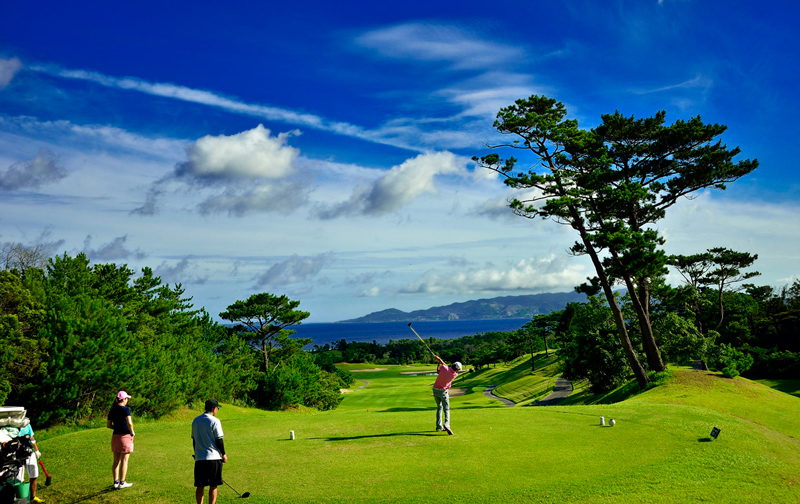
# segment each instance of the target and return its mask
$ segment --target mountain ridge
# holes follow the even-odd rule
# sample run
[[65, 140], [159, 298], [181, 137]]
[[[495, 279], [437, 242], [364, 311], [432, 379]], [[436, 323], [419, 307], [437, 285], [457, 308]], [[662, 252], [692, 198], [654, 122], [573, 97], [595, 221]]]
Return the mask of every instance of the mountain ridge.
[[338, 321], [342, 323], [364, 323], [469, 320], [519, 318], [531, 318], [536, 315], [544, 314], [563, 309], [569, 302], [582, 302], [586, 300], [586, 295], [574, 292], [564, 292], [562, 293], [548, 293], [514, 296], [504, 296], [474, 300], [407, 312], [393, 308], [377, 311], [358, 318]]

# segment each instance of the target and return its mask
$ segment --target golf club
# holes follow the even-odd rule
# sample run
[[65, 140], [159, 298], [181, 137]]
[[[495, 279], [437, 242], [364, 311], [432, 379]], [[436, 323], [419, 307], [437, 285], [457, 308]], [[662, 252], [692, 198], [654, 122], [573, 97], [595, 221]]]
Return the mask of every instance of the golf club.
[[46, 476], [45, 486], [50, 486], [51, 484], [51, 477], [45, 468], [45, 467], [40, 459], [38, 462]]
[[[240, 498], [247, 498], [250, 496], [250, 492], [246, 492], [244, 493], [239, 495]], [[224, 483], [236, 493], [239, 494], [233, 487], [223, 480], [222, 479], [223, 483]]]
[[421, 337], [414, 329], [411, 322], [410, 323], [409, 321], [408, 326], [414, 333], [423, 343], [433, 356], [436, 357], [434, 353], [427, 344]]

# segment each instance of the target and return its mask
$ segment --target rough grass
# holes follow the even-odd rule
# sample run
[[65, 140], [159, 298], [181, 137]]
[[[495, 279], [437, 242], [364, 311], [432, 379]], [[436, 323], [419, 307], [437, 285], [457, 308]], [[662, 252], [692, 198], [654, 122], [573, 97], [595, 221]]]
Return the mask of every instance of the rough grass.
[[[453, 436], [434, 432], [434, 402], [429, 391], [434, 377], [400, 375], [404, 371], [423, 371], [426, 366], [387, 366], [388, 370], [356, 373], [358, 381], [337, 410], [323, 413], [313, 411], [269, 412], [226, 405], [220, 411], [230, 458], [223, 477], [240, 492], [250, 491], [252, 503], [426, 503], [439, 499], [481, 503], [509, 502], [530, 503], [684, 503], [689, 502], [800, 503], [800, 399], [741, 378], [729, 380], [712, 373], [677, 369], [660, 385], [617, 404], [506, 408], [482, 395], [482, 389], [521, 364], [513, 364], [460, 378], [454, 386], [468, 388], [468, 394], [451, 399]], [[169, 421], [137, 423], [136, 453], [132, 455], [128, 479], [135, 486], [122, 491], [110, 491], [109, 430], [91, 429], [50, 437], [41, 443], [44, 460], [55, 482], [39, 494], [50, 502], [193, 503], [190, 419], [196, 412], [184, 411]], [[220, 504], [238, 498], [228, 487], [220, 487]], [[614, 428], [599, 426], [600, 415], [618, 422]], [[718, 440], [708, 436], [713, 426], [722, 429]], [[289, 431], [294, 430], [298, 439], [289, 442]]]

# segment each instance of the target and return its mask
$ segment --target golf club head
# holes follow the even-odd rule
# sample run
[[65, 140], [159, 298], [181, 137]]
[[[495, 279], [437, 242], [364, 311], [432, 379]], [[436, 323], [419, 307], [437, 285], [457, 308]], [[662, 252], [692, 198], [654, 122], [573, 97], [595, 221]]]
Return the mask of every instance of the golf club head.
[[410, 328], [412, 324], [410, 321], [407, 325], [408, 325]]
[[46, 477], [45, 486], [50, 486], [51, 484], [51, 476], [48, 476]]
[[246, 498], [250, 497], [250, 492], [246, 492], [244, 493], [239, 497], [242, 498]]

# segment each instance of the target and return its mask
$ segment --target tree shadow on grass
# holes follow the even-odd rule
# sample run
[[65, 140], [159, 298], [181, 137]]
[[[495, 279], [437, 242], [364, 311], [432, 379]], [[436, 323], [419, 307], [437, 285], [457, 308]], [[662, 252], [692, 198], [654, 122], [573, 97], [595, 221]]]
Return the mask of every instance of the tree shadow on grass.
[[83, 502], [91, 501], [96, 498], [109, 493], [114, 492], [113, 488], [109, 487], [102, 490], [89, 495], [83, 496], [71, 501], [70, 500], [70, 504], [75, 504]]
[[313, 439], [319, 439], [327, 441], [344, 441], [361, 439], [390, 437], [401, 436], [414, 436], [437, 437], [441, 437], [443, 433], [425, 432], [399, 432], [397, 433], [378, 434], [370, 435], [352, 436], [336, 437], [332, 437], [310, 438]]

